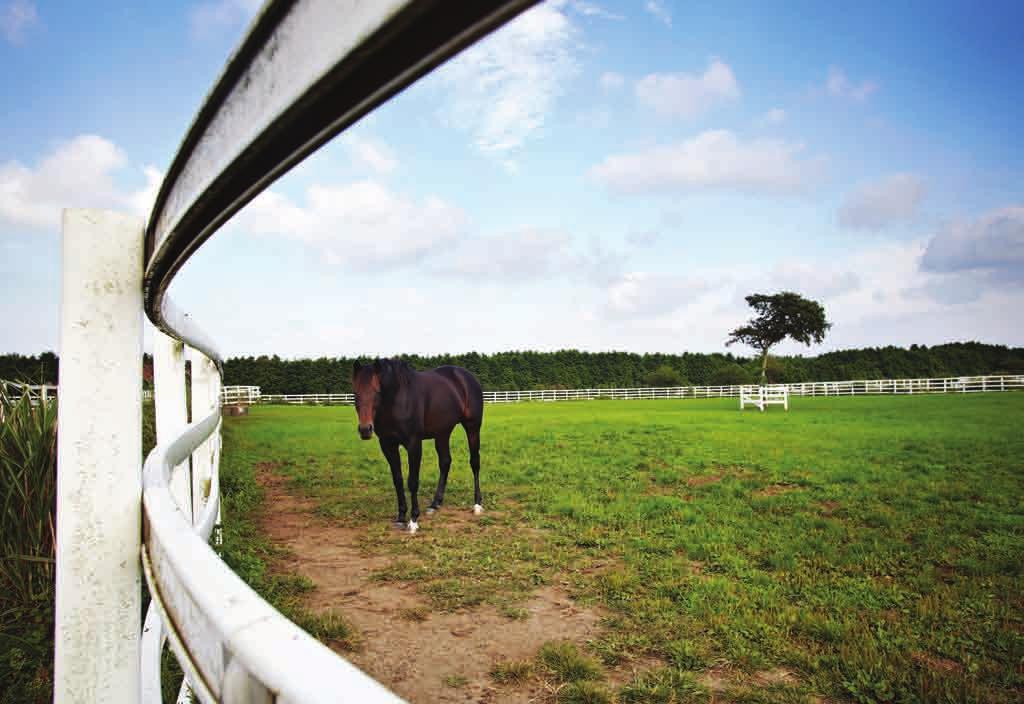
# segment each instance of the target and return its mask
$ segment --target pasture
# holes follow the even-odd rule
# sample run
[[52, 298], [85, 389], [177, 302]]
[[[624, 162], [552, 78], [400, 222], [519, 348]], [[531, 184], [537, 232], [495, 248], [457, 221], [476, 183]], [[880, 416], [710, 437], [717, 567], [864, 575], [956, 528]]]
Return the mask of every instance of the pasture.
[[[255, 407], [249, 416], [225, 419], [225, 556], [234, 568], [274, 602], [402, 695], [415, 701], [718, 702], [1024, 701], [1024, 432], [1024, 393], [969, 395], [792, 399], [790, 411], [738, 412], [736, 400], [600, 401], [486, 406], [481, 446], [484, 516], [471, 516], [472, 484], [464, 433], [458, 427], [452, 437], [453, 462], [444, 509], [421, 519], [421, 533], [411, 537], [392, 528], [395, 492], [377, 442], [360, 441], [352, 407]], [[425, 506], [437, 481], [433, 443], [425, 442], [420, 497]]]

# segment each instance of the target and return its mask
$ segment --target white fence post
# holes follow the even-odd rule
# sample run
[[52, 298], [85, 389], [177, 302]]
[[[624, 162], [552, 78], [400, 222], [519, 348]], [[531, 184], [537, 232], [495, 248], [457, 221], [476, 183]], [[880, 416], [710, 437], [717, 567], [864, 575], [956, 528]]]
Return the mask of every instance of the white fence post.
[[[219, 407], [220, 383], [219, 372], [215, 363], [196, 350], [192, 350], [191, 359], [191, 383], [192, 389], [191, 402], [193, 421], [203, 419]], [[193, 522], [200, 516], [210, 490], [215, 460], [219, 453], [219, 434], [215, 433], [192, 453], [192, 510]]]
[[[154, 404], [157, 442], [166, 442], [181, 434], [188, 422], [186, 402], [185, 369], [185, 357], [184, 344], [157, 330], [153, 342], [154, 364]], [[171, 492], [179, 506], [185, 513], [190, 513], [190, 492], [187, 468], [184, 464], [176, 469], [171, 478]]]
[[[168, 442], [182, 433], [188, 422], [186, 398], [184, 344], [156, 329], [153, 340], [154, 408], [157, 442]], [[161, 697], [159, 689], [161, 684], [160, 669], [164, 638], [161, 632], [163, 627], [156, 610], [150, 609], [144, 622], [144, 631], [155, 631], [157, 635], [150, 641], [144, 640], [141, 656], [142, 702], [160, 701]], [[188, 463], [182, 463], [172, 472], [170, 485], [171, 493], [179, 507], [188, 514], [191, 510]]]
[[104, 210], [64, 210], [63, 221], [58, 431], [57, 526], [54, 701], [60, 704], [75, 702], [135, 702], [139, 692], [139, 645], [141, 626], [141, 464], [142, 400], [143, 221], [139, 218]]

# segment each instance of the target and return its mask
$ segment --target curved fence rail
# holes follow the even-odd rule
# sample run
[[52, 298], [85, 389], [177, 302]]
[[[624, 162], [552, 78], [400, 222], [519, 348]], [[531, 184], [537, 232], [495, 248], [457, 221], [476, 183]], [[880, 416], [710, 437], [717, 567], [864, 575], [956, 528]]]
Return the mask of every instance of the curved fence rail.
[[[319, 146], [434, 67], [532, 5], [537, 0], [481, 0], [459, 3], [431, 0], [271, 0], [264, 4], [195, 118], [161, 186], [145, 231], [139, 220], [104, 211], [65, 211], [61, 354], [55, 701], [161, 702], [159, 660], [168, 641], [186, 676], [178, 701], [194, 697], [203, 702], [394, 702], [399, 698], [303, 632], [250, 590], [217, 556], [208, 543], [220, 519], [219, 487], [221, 362], [215, 343], [166, 296], [171, 280], [195, 250], [248, 201]], [[148, 456], [140, 485], [142, 329], [142, 309], [160, 331], [154, 343], [155, 407], [158, 445]], [[153, 600], [144, 627], [140, 622], [139, 571], [143, 572]], [[186, 421], [185, 356], [192, 358], [192, 424]]]
[[[769, 389], [785, 390], [791, 396], [830, 396], [853, 395], [964, 393], [1024, 390], [1024, 375], [990, 375], [958, 377], [879, 380], [861, 380], [826, 382], [808, 382], [767, 385]], [[484, 400], [488, 403], [509, 403], [529, 401], [542, 401], [662, 399], [738, 398], [742, 390], [756, 388], [750, 385], [719, 386], [559, 389], [536, 390], [484, 391]], [[222, 405], [251, 404], [336, 405], [353, 405], [353, 394], [263, 394], [258, 386], [224, 386], [221, 398]]]

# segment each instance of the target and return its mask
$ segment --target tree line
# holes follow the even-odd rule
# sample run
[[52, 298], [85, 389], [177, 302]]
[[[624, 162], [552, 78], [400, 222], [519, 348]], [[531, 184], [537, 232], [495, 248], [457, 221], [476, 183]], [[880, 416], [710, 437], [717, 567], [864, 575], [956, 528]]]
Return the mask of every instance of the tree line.
[[[546, 388], [595, 388], [756, 383], [761, 374], [761, 355], [748, 357], [716, 353], [647, 354], [563, 350], [555, 352], [513, 351], [490, 354], [399, 355], [419, 370], [447, 364], [462, 366], [476, 374], [486, 390], [526, 390]], [[766, 368], [769, 383], [863, 379], [937, 377], [1024, 372], [1024, 348], [968, 342], [928, 346], [862, 348], [830, 352], [814, 356], [770, 356]], [[349, 393], [352, 358], [283, 359], [275, 355], [228, 358], [224, 364], [225, 385], [259, 385], [264, 393]], [[0, 378], [33, 383], [57, 383], [58, 359], [51, 351], [37, 356], [13, 354], [0, 355]], [[147, 356], [147, 373], [152, 368]]]

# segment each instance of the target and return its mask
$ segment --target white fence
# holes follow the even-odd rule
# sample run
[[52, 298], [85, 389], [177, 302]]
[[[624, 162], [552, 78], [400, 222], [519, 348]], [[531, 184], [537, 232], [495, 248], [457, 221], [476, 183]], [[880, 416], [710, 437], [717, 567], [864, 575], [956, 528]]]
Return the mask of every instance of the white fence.
[[[1024, 390], [1024, 375], [992, 375], [986, 376], [882, 380], [862, 380], [827, 382], [809, 382], [770, 385], [770, 388], [783, 389], [791, 396], [826, 396], [904, 394], [970, 393]], [[711, 386], [623, 388], [552, 389], [525, 391], [484, 391], [484, 400], [488, 403], [504, 403], [530, 401], [541, 401], [672, 399], [739, 398], [741, 390], [751, 385], [733, 385], [729, 386]], [[315, 404], [352, 405], [353, 394], [262, 394], [258, 386], [225, 386], [222, 393], [222, 404], [251, 403]]]
[[221, 401], [222, 405], [248, 405], [259, 403], [261, 398], [260, 386], [243, 386], [235, 385], [233, 386], [223, 386], [221, 390]]
[[[174, 277], [196, 249], [236, 212], [280, 176], [334, 136], [430, 70], [533, 4], [533, 0], [484, 0], [453, 4], [444, 0], [268, 0], [201, 107], [166, 175], [145, 228], [140, 219], [106, 211], [68, 210], [64, 212], [59, 408], [54, 702], [161, 702], [159, 657], [168, 642], [186, 677], [178, 698], [208, 702], [396, 702], [397, 697], [284, 618], [237, 578], [208, 543], [220, 519], [219, 489], [221, 365], [216, 347], [165, 295]], [[153, 344], [157, 443], [140, 470], [142, 401], [142, 309], [161, 332]], [[192, 358], [192, 423], [186, 424], [185, 356]], [[153, 601], [142, 626], [140, 580], [144, 574]]]
[[44, 401], [57, 396], [57, 386], [53, 385], [33, 385], [0, 379], [0, 394], [11, 400], [17, 400], [27, 395], [33, 403], [40, 400]]

